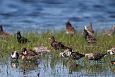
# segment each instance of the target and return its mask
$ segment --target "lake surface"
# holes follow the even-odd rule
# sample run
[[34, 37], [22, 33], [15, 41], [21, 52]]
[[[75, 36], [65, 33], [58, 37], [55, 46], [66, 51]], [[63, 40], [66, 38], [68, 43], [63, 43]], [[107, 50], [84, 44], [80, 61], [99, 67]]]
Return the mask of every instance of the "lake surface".
[[115, 0], [0, 0], [0, 6], [1, 4], [0, 11], [0, 24], [3, 24], [6, 30], [12, 32], [16, 32], [17, 30], [26, 31], [41, 31], [49, 29], [61, 30], [59, 29], [65, 28], [65, 21], [66, 23], [69, 19], [77, 30], [83, 28], [84, 25], [88, 25], [90, 21], [92, 21], [95, 29], [98, 30], [96, 29], [110, 28], [114, 23], [115, 25]]

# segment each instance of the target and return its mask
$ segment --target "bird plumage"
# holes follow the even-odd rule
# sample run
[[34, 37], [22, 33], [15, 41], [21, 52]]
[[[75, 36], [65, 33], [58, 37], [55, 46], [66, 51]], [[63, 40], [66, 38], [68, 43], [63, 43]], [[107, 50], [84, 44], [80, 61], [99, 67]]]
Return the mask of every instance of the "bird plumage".
[[68, 57], [72, 59], [77, 60], [83, 57], [84, 57], [86, 56], [82, 54], [77, 52], [73, 52], [73, 50], [67, 49], [65, 49], [64, 52], [62, 52], [59, 54], [63, 57]]
[[115, 55], [115, 48], [114, 47], [109, 50], [107, 50], [107, 54], [108, 53], [111, 55]]
[[85, 58], [86, 57], [90, 60], [98, 60], [102, 59], [106, 54], [107, 56], [107, 53], [104, 54], [99, 52], [94, 52], [96, 53], [91, 53], [85, 54]]
[[16, 34], [17, 39], [18, 43], [24, 43], [31, 42], [29, 40], [21, 35], [20, 31], [19, 30]]
[[15, 52], [12, 52], [11, 57], [13, 59], [19, 59], [19, 53], [17, 51], [13, 51]]
[[3, 27], [4, 26], [0, 25], [0, 35], [6, 36], [11, 35], [9, 33], [5, 32], [4, 31]]
[[60, 42], [56, 41], [54, 37], [55, 36], [52, 36], [50, 37], [51, 41], [51, 45], [55, 50], [66, 49], [71, 49], [71, 48], [66, 46]]
[[30, 49], [29, 51], [27, 48], [23, 48], [22, 51], [21, 56], [23, 61], [24, 60], [28, 60], [35, 59], [39, 57], [37, 53], [34, 51]]
[[66, 33], [69, 34], [73, 35], [75, 32], [75, 30], [71, 23], [68, 21], [66, 24]]
[[84, 28], [84, 36], [85, 40], [89, 43], [95, 43], [96, 41], [96, 39], [94, 35], [94, 31], [92, 27], [92, 23], [90, 23], [90, 26], [86, 27], [85, 25]]

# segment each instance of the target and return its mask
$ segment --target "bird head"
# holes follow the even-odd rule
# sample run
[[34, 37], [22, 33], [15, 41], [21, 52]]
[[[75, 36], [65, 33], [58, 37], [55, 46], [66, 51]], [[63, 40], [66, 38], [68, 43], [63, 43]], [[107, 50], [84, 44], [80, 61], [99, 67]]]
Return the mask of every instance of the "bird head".
[[52, 42], [53, 41], [55, 41], [55, 37], [54, 36], [50, 36], [49, 40]]

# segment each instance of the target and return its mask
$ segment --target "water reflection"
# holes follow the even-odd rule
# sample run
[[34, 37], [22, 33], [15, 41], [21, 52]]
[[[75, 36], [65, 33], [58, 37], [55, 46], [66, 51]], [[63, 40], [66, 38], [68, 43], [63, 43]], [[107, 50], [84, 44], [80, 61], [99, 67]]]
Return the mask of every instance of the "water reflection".
[[25, 71], [34, 70], [38, 67], [38, 64], [36, 60], [31, 60], [33, 61], [21, 61], [20, 64], [20, 68], [19, 66], [20, 69]]
[[[85, 64], [84, 59], [79, 61], [74, 60], [67, 58], [61, 58], [58, 56], [58, 52], [56, 55], [56, 53], [54, 54], [50, 54], [44, 55], [39, 59], [37, 59], [29, 61], [21, 61], [23, 60], [15, 61], [10, 61], [9, 59], [6, 61], [10, 62], [9, 64], [5, 63], [7, 64], [1, 64], [0, 67], [0, 76], [7, 77], [79, 77], [77, 76], [82, 77], [91, 77], [89, 76], [95, 77], [99, 77], [101, 76], [106, 77], [104, 76], [109, 77], [113, 77], [114, 74], [115, 76], [115, 66], [112, 65], [108, 63], [101, 63], [91, 62], [93, 63], [86, 61], [86, 62]], [[1, 60], [0, 63], [2, 63]]]
[[74, 72], [79, 72], [82, 68], [82, 66], [75, 61], [77, 60], [68, 59], [67, 62], [64, 63], [66, 67], [69, 71], [69, 74], [72, 74]]
[[18, 69], [19, 63], [18, 61], [11, 61], [11, 63], [10, 63], [12, 68], [16, 69], [17, 67]]
[[85, 72], [90, 73], [100, 73], [104, 72], [108, 70], [108, 69], [107, 65], [106, 67], [105, 64], [94, 64], [90, 65], [86, 65], [84, 68]]

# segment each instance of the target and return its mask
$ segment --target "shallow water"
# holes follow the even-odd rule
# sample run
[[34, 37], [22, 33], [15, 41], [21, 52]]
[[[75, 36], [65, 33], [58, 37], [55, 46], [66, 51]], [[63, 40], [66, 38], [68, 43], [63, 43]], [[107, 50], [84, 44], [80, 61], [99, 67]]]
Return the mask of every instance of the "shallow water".
[[77, 29], [81, 29], [84, 25], [88, 25], [90, 21], [92, 21], [95, 29], [101, 29], [111, 27], [114, 23], [115, 25], [115, 0], [0, 0], [0, 6], [1, 4], [0, 11], [0, 24], [4, 24], [5, 29], [8, 31], [12, 32], [16, 32], [17, 30], [26, 31], [43, 31], [49, 29], [54, 29], [59, 30], [61, 27], [61, 29], [65, 27], [65, 22], [69, 20], [70, 20], [75, 27]]
[[89, 61], [84, 58], [83, 58], [79, 60], [74, 60], [65, 58], [64, 60], [64, 58], [60, 58], [57, 56], [53, 54], [52, 55], [48, 55], [44, 56], [41, 58], [37, 60], [33, 61], [26, 62], [21, 61], [17, 62], [11, 62], [11, 60], [10, 59], [6, 59], [6, 61], [0, 61], [0, 77], [114, 77], [115, 75], [115, 66], [110, 64], [109, 65], [110, 60], [110, 56], [109, 56], [105, 58], [103, 58], [101, 62]]

